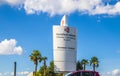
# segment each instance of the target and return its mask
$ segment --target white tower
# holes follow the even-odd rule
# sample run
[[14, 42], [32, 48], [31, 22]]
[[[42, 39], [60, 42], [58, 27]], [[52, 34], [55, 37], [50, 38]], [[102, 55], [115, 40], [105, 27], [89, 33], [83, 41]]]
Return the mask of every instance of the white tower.
[[61, 21], [61, 24], [57, 26], [58, 25], [53, 26], [53, 47], [54, 63], [54, 68], [55, 72], [66, 72], [75, 71], [76, 69], [76, 56], [77, 40], [77, 30], [74, 28], [68, 26], [68, 24], [67, 15], [64, 15]]

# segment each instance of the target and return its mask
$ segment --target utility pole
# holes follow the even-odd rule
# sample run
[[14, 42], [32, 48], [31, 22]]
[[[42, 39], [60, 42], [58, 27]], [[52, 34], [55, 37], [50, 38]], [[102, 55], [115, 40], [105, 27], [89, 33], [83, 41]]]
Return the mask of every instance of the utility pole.
[[14, 76], [16, 76], [16, 62], [14, 62]]

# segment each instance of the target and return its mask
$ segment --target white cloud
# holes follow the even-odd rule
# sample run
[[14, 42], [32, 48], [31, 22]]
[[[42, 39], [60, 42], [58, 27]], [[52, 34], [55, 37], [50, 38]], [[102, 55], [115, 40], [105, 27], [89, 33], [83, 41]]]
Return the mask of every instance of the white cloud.
[[2, 73], [0, 73], [0, 76], [2, 76]]
[[23, 71], [25, 72], [18, 72], [17, 74], [21, 76], [22, 75], [28, 75], [30, 73], [27, 71]]
[[4, 74], [3, 72], [3, 76], [5, 76], [9, 74], [9, 72], [5, 72]]
[[13, 76], [14, 74], [14, 72], [11, 72], [11, 75]]
[[103, 14], [116, 15], [120, 14], [120, 9], [119, 11], [120, 7], [120, 2], [118, 2], [114, 5], [109, 5], [108, 3], [105, 7], [105, 5], [100, 5], [96, 6], [96, 8], [95, 9], [91, 11], [91, 14], [95, 15], [96, 14]]
[[26, 0], [24, 4], [24, 7], [27, 13], [30, 14], [42, 12], [46, 12], [50, 14], [50, 15], [59, 14], [67, 14], [77, 11], [84, 13], [91, 12], [89, 11], [93, 10], [94, 7], [102, 3], [101, 0], [48, 0], [50, 1], [46, 0]]
[[118, 69], [114, 69], [112, 72], [102, 73], [101, 72], [100, 76], [120, 76], [120, 70]]
[[[51, 14], [49, 15], [54, 15], [59, 14], [57, 15], [69, 14], [73, 13], [77, 11], [82, 14], [96, 15], [99, 14], [115, 15], [120, 15], [120, 1], [118, 1], [116, 0], [116, 3], [111, 5], [109, 4], [105, 5], [107, 4], [103, 3], [107, 1], [101, 0], [0, 0], [0, 4], [8, 4], [14, 6], [19, 5], [23, 5], [22, 7], [24, 8], [27, 14], [37, 14], [42, 13], [40, 12]], [[111, 0], [109, 0], [110, 3]]]
[[10, 73], [8, 72], [3, 72], [5, 73], [0, 73], [0, 76], [8, 76], [9, 75], [10, 76]]
[[32, 14], [36, 13], [45, 12], [49, 13], [50, 15], [61, 14], [68, 14], [72, 13], [76, 11], [79, 11], [81, 13], [85, 13], [91, 15], [101, 14], [116, 15], [120, 14], [120, 2], [118, 2], [114, 5], [108, 5], [110, 4], [105, 5], [102, 0], [48, 0], [50, 1], [46, 0], [25, 0], [24, 7], [24, 8], [27, 13], [28, 14]]
[[17, 54], [20, 55], [22, 54], [23, 50], [21, 46], [16, 46], [17, 42], [15, 39], [12, 39], [8, 40], [6, 39], [0, 42], [0, 54], [3, 55]]
[[[16, 74], [19, 76], [26, 76], [31, 72], [25, 71], [21, 72], [17, 72]], [[0, 73], [0, 76], [13, 76], [14, 74], [14, 72], [3, 72], [5, 73]]]
[[[19, 76], [26, 76], [31, 72], [26, 71], [22, 71], [24, 72], [17, 72], [16, 74]], [[11, 76], [15, 75], [14, 74], [14, 72], [11, 72]]]
[[0, 4], [8, 4], [13, 6], [16, 5], [14, 6], [18, 5], [16, 6], [23, 4], [25, 0], [0, 0]]
[[120, 76], [120, 70], [118, 69], [116, 69], [112, 71], [112, 76]]

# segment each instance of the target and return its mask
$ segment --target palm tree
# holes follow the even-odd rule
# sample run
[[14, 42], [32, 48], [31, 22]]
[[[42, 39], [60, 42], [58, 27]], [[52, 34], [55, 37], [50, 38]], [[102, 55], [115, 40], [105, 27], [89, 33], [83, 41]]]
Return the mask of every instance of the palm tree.
[[83, 69], [82, 65], [80, 61], [77, 61], [76, 66], [76, 70], [82, 70]]
[[87, 69], [86, 68], [86, 65], [89, 63], [87, 59], [83, 59], [81, 62], [81, 63], [83, 66], [83, 70]]
[[93, 71], [95, 71], [95, 68], [99, 66], [99, 62], [97, 56], [96, 58], [95, 56], [91, 58], [90, 63], [90, 67], [92, 64], [93, 68]]
[[42, 57], [42, 59], [44, 62], [44, 76], [46, 76], [46, 63], [47, 57]]
[[30, 56], [30, 60], [34, 62], [35, 66], [35, 76], [36, 76], [37, 69], [38, 63], [39, 62], [43, 61], [42, 60], [41, 57], [41, 53], [37, 50], [33, 50], [33, 51]]

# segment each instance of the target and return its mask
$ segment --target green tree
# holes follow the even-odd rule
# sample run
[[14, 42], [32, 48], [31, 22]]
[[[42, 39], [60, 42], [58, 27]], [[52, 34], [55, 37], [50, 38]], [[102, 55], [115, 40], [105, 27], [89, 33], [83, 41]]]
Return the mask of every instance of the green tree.
[[[46, 69], [46, 76], [56, 76], [54, 70], [54, 62], [52, 60], [49, 65]], [[41, 66], [39, 71], [41, 75], [42, 76], [44, 76], [44, 66], [45, 65]]]
[[47, 69], [46, 63], [47, 57], [42, 57], [42, 59], [44, 62], [44, 76], [46, 76], [46, 67]]
[[38, 63], [39, 62], [43, 61], [42, 60], [41, 57], [41, 53], [37, 50], [33, 50], [33, 51], [30, 56], [30, 60], [34, 62], [35, 66], [35, 76], [36, 76], [37, 69]]
[[97, 56], [96, 58], [95, 56], [91, 58], [90, 62], [90, 66], [94, 67], [93, 68], [93, 71], [95, 71], [95, 68], [99, 66], [99, 62]]
[[[54, 72], [54, 62], [52, 60], [49, 65], [46, 69], [46, 76], [63, 76], [61, 74], [57, 73]], [[44, 76], [44, 66], [45, 65], [41, 66], [39, 71], [40, 75], [40, 76]]]
[[86, 65], [89, 64], [88, 60], [87, 59], [83, 59], [81, 62], [81, 63], [83, 66], [83, 70], [87, 69], [86, 68]]
[[76, 70], [82, 70], [83, 69], [82, 65], [80, 61], [77, 61], [76, 66]]
[[54, 67], [54, 61], [51, 61], [48, 68], [48, 76], [55, 76]]
[[41, 66], [39, 72], [42, 76], [44, 75], [44, 66]]

